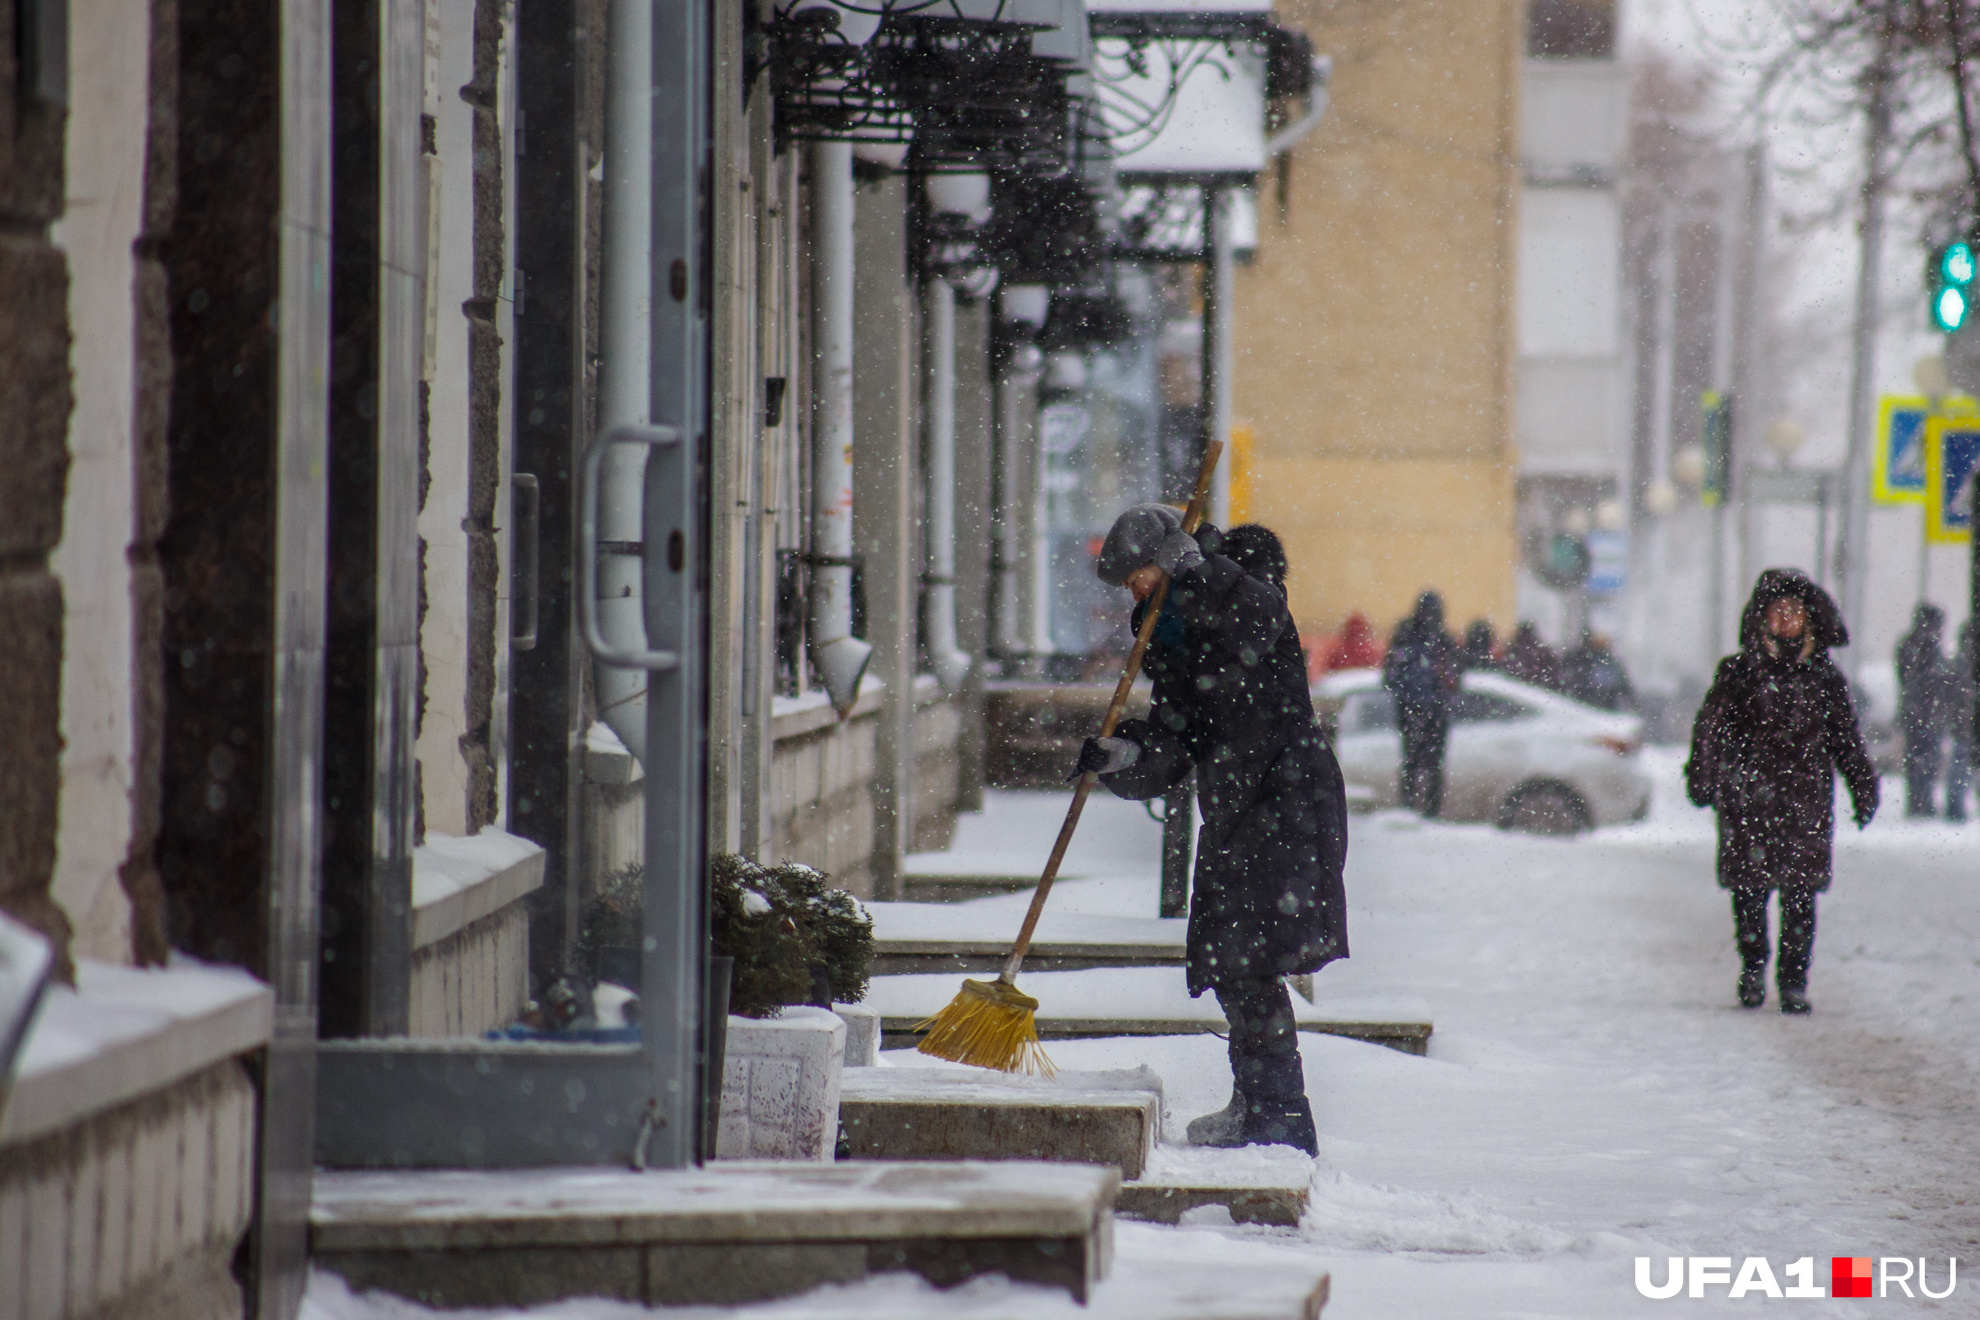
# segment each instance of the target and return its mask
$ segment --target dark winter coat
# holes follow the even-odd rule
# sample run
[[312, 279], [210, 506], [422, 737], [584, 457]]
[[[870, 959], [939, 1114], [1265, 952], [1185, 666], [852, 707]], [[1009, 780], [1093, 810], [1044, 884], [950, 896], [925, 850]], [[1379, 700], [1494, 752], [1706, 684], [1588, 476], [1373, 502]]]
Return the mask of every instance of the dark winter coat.
[[1423, 592], [1412, 615], [1397, 626], [1384, 661], [1384, 686], [1395, 698], [1403, 727], [1440, 727], [1448, 724], [1450, 707], [1459, 686], [1462, 667], [1460, 650], [1444, 628], [1442, 600], [1435, 592]]
[[1560, 661], [1553, 649], [1546, 644], [1533, 624], [1523, 621], [1516, 630], [1507, 648], [1502, 667], [1509, 677], [1550, 690], [1558, 690], [1562, 684]]
[[1188, 929], [1188, 986], [1193, 996], [1222, 981], [1308, 973], [1348, 954], [1343, 876], [1347, 839], [1345, 782], [1314, 718], [1297, 631], [1279, 589], [1213, 553], [1202, 564], [1175, 576], [1144, 665], [1155, 685], [1149, 718], [1124, 722], [1117, 731], [1143, 748], [1136, 763], [1101, 780], [1118, 796], [1136, 801], [1164, 795], [1194, 768], [1202, 816]]
[[1896, 655], [1900, 723], [1908, 742], [1930, 744], [1945, 733], [1950, 710], [1954, 703], [1954, 677], [1942, 653], [1943, 611], [1926, 603], [1915, 610], [1913, 627], [1901, 641]]
[[[1716, 807], [1719, 833], [1718, 876], [1722, 888], [1801, 886], [1825, 890], [1831, 879], [1834, 778], [1839, 771], [1848, 784], [1858, 822], [1867, 821], [1878, 805], [1878, 779], [1860, 734], [1846, 679], [1829, 658], [1830, 648], [1847, 644], [1848, 633], [1829, 594], [1799, 571], [1774, 569], [1763, 572], [1742, 617], [1741, 650], [1723, 660], [1695, 720], [1689, 761], [1685, 768], [1688, 795], [1696, 805]], [[1800, 645], [1767, 636], [1763, 617], [1774, 600], [1798, 596], [1808, 611], [1808, 628]]]
[[1951, 695], [1952, 708], [1947, 717], [1946, 724], [1956, 746], [1964, 749], [1972, 747], [1976, 710], [1976, 698], [1980, 698], [1980, 684], [1976, 684], [1973, 623], [1969, 620], [1961, 626], [1948, 689]]

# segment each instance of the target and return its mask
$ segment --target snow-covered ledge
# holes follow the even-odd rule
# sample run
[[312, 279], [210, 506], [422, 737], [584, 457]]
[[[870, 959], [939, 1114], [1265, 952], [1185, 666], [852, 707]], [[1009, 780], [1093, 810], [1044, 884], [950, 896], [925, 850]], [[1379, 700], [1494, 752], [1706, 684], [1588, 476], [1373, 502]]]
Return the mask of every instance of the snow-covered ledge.
[[546, 855], [538, 844], [489, 826], [473, 837], [430, 836], [414, 853], [410, 1034], [422, 1037], [475, 1035], [514, 1023], [523, 1011], [528, 995], [528, 916], [525, 898], [542, 885]]
[[168, 968], [147, 970], [89, 961], [78, 962], [76, 987], [51, 987], [27, 1036], [18, 1072], [0, 1120], [0, 1149], [78, 1125], [98, 1114], [165, 1089], [224, 1060], [252, 1052], [269, 1042], [273, 1017], [273, 993], [264, 983], [238, 968], [212, 966], [176, 955]]
[[[817, 690], [794, 696], [774, 696], [772, 706], [772, 742], [795, 738], [842, 724], [825, 691]], [[880, 707], [884, 684], [871, 674], [862, 677], [858, 695], [844, 722], [851, 722], [876, 713]]]
[[473, 837], [428, 836], [427, 842], [413, 850], [413, 949], [424, 949], [513, 904], [543, 884], [545, 850], [533, 842], [489, 826]]
[[146, 970], [86, 961], [78, 966], [76, 987], [51, 989], [29, 1031], [18, 1076], [0, 1122], [0, 1314], [82, 1320], [86, 1317], [241, 1315], [241, 1295], [230, 1269], [249, 1226], [254, 1200], [257, 1099], [244, 1058], [268, 1043], [274, 1014], [271, 990], [246, 972], [176, 958], [166, 969]]

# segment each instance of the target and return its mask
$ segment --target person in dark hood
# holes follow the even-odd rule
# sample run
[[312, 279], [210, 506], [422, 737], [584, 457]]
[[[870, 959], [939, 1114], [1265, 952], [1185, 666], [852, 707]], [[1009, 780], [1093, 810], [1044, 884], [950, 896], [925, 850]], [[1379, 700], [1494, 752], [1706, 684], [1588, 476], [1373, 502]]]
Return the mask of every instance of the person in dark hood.
[[1461, 650], [1461, 664], [1465, 670], [1492, 670], [1498, 667], [1496, 640], [1489, 620], [1479, 618], [1472, 621], [1466, 628]]
[[1895, 658], [1899, 691], [1899, 721], [1903, 736], [1907, 818], [1933, 817], [1935, 790], [1940, 771], [1951, 675], [1942, 652], [1944, 613], [1936, 606], [1922, 602], [1915, 607], [1911, 630], [1901, 641]]
[[1211, 540], [1198, 536], [1206, 553], [1218, 553], [1228, 558], [1248, 574], [1268, 581], [1285, 593], [1289, 564], [1283, 545], [1276, 533], [1263, 525], [1247, 523], [1233, 527]]
[[1571, 698], [1602, 709], [1620, 711], [1634, 709], [1636, 700], [1634, 689], [1620, 660], [1614, 653], [1607, 637], [1598, 633], [1584, 632], [1581, 643], [1561, 658], [1561, 691]]
[[1461, 672], [1458, 649], [1445, 630], [1443, 604], [1438, 592], [1425, 590], [1420, 596], [1413, 613], [1396, 627], [1384, 664], [1383, 685], [1395, 698], [1401, 738], [1400, 795], [1404, 806], [1430, 818], [1440, 815], [1443, 793], [1444, 765], [1452, 707]]
[[1957, 645], [1947, 687], [1950, 703], [1945, 720], [1951, 743], [1946, 772], [1945, 817], [1949, 822], [1962, 823], [1967, 819], [1966, 799], [1972, 778], [1973, 738], [1976, 698], [1980, 696], [1980, 686], [1976, 686], [1973, 619], [1969, 618], [1961, 625], [1957, 637]]
[[1234, 1094], [1227, 1108], [1189, 1123], [1189, 1140], [1202, 1145], [1289, 1144], [1315, 1154], [1317, 1143], [1285, 976], [1311, 972], [1348, 953], [1343, 872], [1348, 838], [1343, 776], [1314, 718], [1298, 636], [1281, 587], [1219, 553], [1204, 554], [1166, 506], [1141, 505], [1122, 513], [1104, 544], [1095, 568], [1102, 580], [1133, 592], [1137, 630], [1148, 599], [1166, 578], [1169, 591], [1143, 664], [1154, 685], [1148, 717], [1123, 721], [1113, 737], [1086, 739], [1077, 769], [1095, 774], [1118, 797], [1139, 801], [1166, 795], [1194, 769], [1202, 820], [1188, 921], [1187, 982], [1192, 997], [1213, 989], [1228, 1020]]
[[1501, 668], [1509, 677], [1550, 690], [1559, 690], [1561, 686], [1560, 661], [1553, 649], [1542, 638], [1535, 624], [1528, 619], [1518, 623], [1507, 647]]
[[1878, 779], [1863, 742], [1846, 680], [1828, 653], [1848, 642], [1848, 632], [1833, 601], [1821, 587], [1795, 569], [1769, 569], [1761, 574], [1741, 618], [1741, 650], [1723, 660], [1696, 718], [1685, 775], [1688, 796], [1695, 805], [1715, 807], [1718, 819], [1718, 880], [1731, 894], [1742, 970], [1736, 991], [1742, 1007], [1762, 1005], [1768, 955], [1767, 898], [1774, 889], [1780, 892], [1780, 934], [1776, 978], [1782, 1013], [1807, 1014], [1807, 974], [1815, 934], [1816, 894], [1829, 888], [1832, 867], [1834, 780], [1839, 771], [1849, 787], [1856, 824], [1864, 827], [1878, 810]]

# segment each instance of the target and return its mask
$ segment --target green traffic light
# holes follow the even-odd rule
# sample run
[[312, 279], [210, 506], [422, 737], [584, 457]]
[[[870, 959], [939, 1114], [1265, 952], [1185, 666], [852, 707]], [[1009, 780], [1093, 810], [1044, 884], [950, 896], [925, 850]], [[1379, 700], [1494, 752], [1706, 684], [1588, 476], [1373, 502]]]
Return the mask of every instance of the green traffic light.
[[1976, 273], [1976, 260], [1972, 247], [1963, 241], [1950, 244], [1944, 251], [1940, 263], [1941, 273], [1948, 284], [1963, 287], [1974, 281]]
[[1968, 297], [1960, 288], [1948, 287], [1938, 292], [1933, 305], [1934, 319], [1939, 328], [1948, 333], [1957, 331], [1966, 319], [1969, 309]]

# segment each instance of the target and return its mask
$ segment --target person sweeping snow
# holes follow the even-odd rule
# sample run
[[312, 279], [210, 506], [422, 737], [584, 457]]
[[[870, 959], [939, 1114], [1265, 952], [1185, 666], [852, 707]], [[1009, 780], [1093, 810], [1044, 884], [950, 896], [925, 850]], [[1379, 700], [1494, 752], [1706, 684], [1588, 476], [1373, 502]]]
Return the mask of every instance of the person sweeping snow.
[[1316, 1154], [1317, 1142], [1285, 976], [1312, 972], [1348, 954], [1343, 876], [1347, 839], [1345, 783], [1314, 717], [1297, 630], [1286, 605], [1284, 552], [1266, 528], [1237, 527], [1221, 539], [1259, 571], [1255, 574], [1221, 552], [1206, 554], [1166, 505], [1138, 505], [1118, 517], [1095, 564], [1098, 576], [1144, 603], [1165, 579], [1170, 588], [1143, 665], [1155, 684], [1149, 718], [1122, 722], [1114, 737], [1086, 739], [1078, 763], [1118, 796], [1135, 801], [1166, 795], [1194, 769], [1202, 817], [1188, 923], [1187, 980], [1192, 998], [1213, 989], [1229, 1023], [1234, 1094], [1226, 1109], [1190, 1122], [1187, 1137], [1199, 1145], [1289, 1144]]
[[1782, 1013], [1809, 1013], [1806, 985], [1816, 925], [1816, 894], [1829, 888], [1832, 867], [1834, 780], [1839, 771], [1849, 787], [1857, 827], [1866, 826], [1879, 806], [1878, 777], [1865, 748], [1845, 677], [1830, 659], [1830, 649], [1848, 644], [1848, 630], [1827, 591], [1796, 569], [1763, 571], [1742, 614], [1739, 651], [1723, 659], [1695, 720], [1689, 759], [1685, 767], [1687, 793], [1693, 804], [1718, 812], [1718, 883], [1730, 891], [1742, 968], [1736, 992], [1742, 1007], [1762, 1005], [1769, 948], [1766, 905], [1770, 891], [1779, 890], [1781, 926], [1776, 976]]

